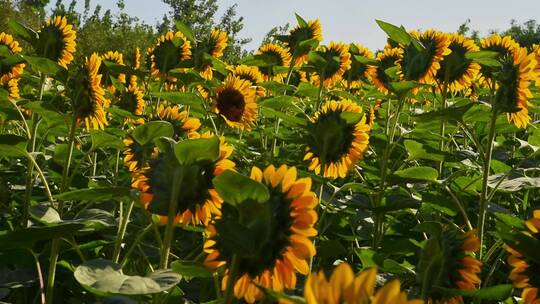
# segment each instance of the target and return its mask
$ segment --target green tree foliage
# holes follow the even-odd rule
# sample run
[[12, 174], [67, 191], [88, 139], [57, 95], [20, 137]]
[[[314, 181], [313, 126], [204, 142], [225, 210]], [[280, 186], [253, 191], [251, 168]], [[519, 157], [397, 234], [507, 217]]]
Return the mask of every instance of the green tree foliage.
[[524, 24], [519, 24], [516, 20], [512, 20], [510, 28], [504, 31], [503, 30], [503, 34], [512, 36], [521, 46], [526, 47], [530, 49], [533, 44], [540, 44], [540, 24], [538, 24], [536, 20], [529, 20], [523, 23]]
[[261, 46], [268, 43], [281, 43], [280, 41], [276, 39], [276, 36], [282, 35], [286, 35], [290, 29], [290, 25], [291, 24], [287, 23], [285, 25], [279, 26], [274, 26], [271, 30], [267, 32], [263, 39], [261, 43]]
[[216, 16], [218, 8], [217, 0], [163, 0], [164, 3], [170, 6], [169, 14], [164, 16], [161, 23], [157, 24], [158, 32], [164, 32], [168, 30], [174, 29], [174, 20], [180, 20], [191, 29], [194, 35], [198, 39], [207, 36], [213, 28], [219, 28], [227, 32], [229, 36], [229, 42], [228, 46], [224, 52], [224, 61], [235, 62], [247, 53], [243, 50], [243, 46], [252, 40], [249, 38], [241, 38], [240, 33], [244, 26], [242, 17], [237, 16], [237, 4], [233, 5], [227, 8], [221, 17]]

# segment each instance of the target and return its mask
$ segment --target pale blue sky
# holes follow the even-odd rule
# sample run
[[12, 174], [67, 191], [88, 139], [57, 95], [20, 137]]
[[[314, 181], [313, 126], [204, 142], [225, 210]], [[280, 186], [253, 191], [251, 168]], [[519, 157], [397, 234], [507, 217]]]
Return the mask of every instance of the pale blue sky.
[[[323, 26], [323, 37], [326, 42], [331, 41], [358, 42], [374, 50], [384, 47], [386, 35], [378, 27], [374, 20], [379, 19], [398, 25], [403, 25], [408, 29], [419, 29], [434, 28], [445, 31], [455, 31], [459, 25], [467, 19], [471, 19], [471, 27], [478, 30], [483, 34], [487, 34], [490, 29], [501, 30], [508, 27], [511, 19], [523, 22], [529, 19], [540, 20], [540, 0], [434, 0], [275, 0], [218, 0], [221, 7], [220, 14], [226, 7], [238, 3], [238, 15], [245, 17], [245, 26], [241, 36], [253, 38], [253, 42], [248, 45], [249, 49], [257, 48], [266, 32], [276, 25], [282, 25], [288, 22], [295, 24], [295, 12], [307, 19], [320, 18]], [[159, 0], [125, 0], [126, 11], [133, 16], [137, 16], [153, 26], [169, 8]], [[105, 8], [116, 9], [115, 0], [91, 0], [92, 7], [99, 3]]]

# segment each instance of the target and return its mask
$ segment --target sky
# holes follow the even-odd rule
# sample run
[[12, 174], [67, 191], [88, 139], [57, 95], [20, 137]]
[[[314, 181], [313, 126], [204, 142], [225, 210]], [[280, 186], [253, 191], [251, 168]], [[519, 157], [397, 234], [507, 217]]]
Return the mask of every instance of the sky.
[[[444, 31], [454, 31], [467, 19], [471, 20], [470, 27], [480, 31], [480, 35], [486, 35], [491, 30], [503, 30], [509, 27], [510, 21], [514, 19], [521, 23], [530, 19], [540, 20], [540, 0], [421, 0], [254, 0], [218, 0], [220, 7], [218, 17], [228, 7], [236, 3], [238, 15], [244, 17], [244, 28], [239, 35], [254, 39], [246, 48], [250, 50], [257, 48], [266, 33], [274, 26], [290, 23], [294, 26], [296, 22], [294, 14], [298, 12], [305, 20], [319, 18], [322, 24], [324, 44], [330, 41], [357, 42], [373, 50], [382, 49], [387, 37], [374, 20], [379, 19], [397, 25], [402, 25], [407, 29], [422, 29], [433, 28]], [[155, 25], [168, 10], [168, 7], [159, 0], [125, 0], [126, 12], [139, 18], [149, 24]], [[116, 9], [115, 0], [91, 0], [92, 8], [98, 3], [105, 9]]]

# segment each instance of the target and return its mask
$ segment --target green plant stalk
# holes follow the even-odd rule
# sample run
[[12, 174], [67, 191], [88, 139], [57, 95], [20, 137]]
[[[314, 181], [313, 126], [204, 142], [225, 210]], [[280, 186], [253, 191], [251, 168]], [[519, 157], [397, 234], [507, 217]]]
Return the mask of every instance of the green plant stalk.
[[183, 172], [176, 170], [173, 177], [172, 186], [172, 192], [169, 203], [168, 217], [167, 222], [165, 229], [165, 233], [162, 246], [161, 247], [161, 251], [160, 268], [165, 270], [168, 266], [168, 262], [171, 246], [172, 240], [174, 235], [174, 231], [175, 225], [174, 223], [178, 209], [178, 204], [177, 204], [180, 188], [178, 185], [182, 183], [183, 177]]
[[[441, 152], [444, 151], [445, 147], [445, 142], [446, 122], [444, 118], [441, 121], [440, 130], [440, 134], [439, 149]], [[446, 98], [447, 92], [447, 88], [448, 86], [446, 81], [445, 81], [442, 88], [441, 105], [442, 111], [446, 110], [447, 105]], [[442, 178], [443, 176], [444, 163], [444, 159], [439, 162], [439, 166], [438, 171], [439, 178]]]
[[127, 251], [123, 258], [121, 263], [120, 264], [122, 269], [126, 266], [130, 256], [137, 246], [148, 232], [152, 229], [153, 223], [151, 223], [145, 227], [141, 233], [137, 234], [137, 237], [133, 242], [131, 246]]
[[[389, 160], [394, 143], [394, 138], [398, 123], [400, 114], [402, 111], [405, 103], [404, 99], [400, 99], [399, 102], [398, 107], [395, 113], [395, 117], [390, 128], [387, 128], [388, 132], [387, 134], [388, 138], [388, 142], [386, 146], [384, 151], [383, 156], [381, 167], [381, 179], [380, 188], [376, 198], [376, 202], [375, 206], [376, 208], [380, 207], [386, 188], [386, 183]], [[377, 212], [374, 220], [375, 232], [373, 242], [373, 248], [376, 248], [381, 240], [384, 228], [385, 215]], [[390, 115], [387, 115], [387, 127], [390, 123]], [[390, 107], [390, 100], [389, 103], [388, 107]]]
[[239, 265], [240, 260], [237, 254], [234, 254], [232, 258], [231, 266], [228, 278], [226, 292], [225, 290], [224, 303], [228, 304], [232, 303], [234, 296], [234, 283], [236, 279], [238, 271]]
[[[61, 242], [61, 238], [56, 238], [52, 240], [51, 249], [51, 253], [49, 261], [50, 262], [48, 271], [47, 286], [46, 300], [46, 304], [52, 304], [54, 299], [54, 287], [56, 271], [56, 267], [58, 260]], [[70, 167], [75, 138], [76, 129], [76, 125], [77, 119], [75, 113], [74, 114], [70, 130], [69, 139], [69, 145], [68, 152], [64, 166], [63, 170], [61, 187], [60, 189], [60, 193], [65, 192], [69, 187], [69, 167]], [[61, 218], [62, 216], [63, 210], [63, 201], [59, 201], [57, 210]]]
[[321, 72], [321, 76], [319, 80], [319, 87], [317, 105], [317, 109], [315, 110], [319, 110], [322, 104], [322, 98], [324, 86], [324, 81], [325, 75], [324, 70], [322, 74]]
[[130, 216], [135, 202], [131, 201], [127, 208], [126, 212], [122, 215], [121, 222], [116, 239], [112, 259], [115, 263], [118, 263], [121, 249], [121, 245], [125, 236], [126, 231]]
[[497, 109], [493, 109], [489, 127], [489, 133], [488, 137], [487, 146], [485, 150], [483, 171], [482, 180], [482, 187], [480, 199], [478, 223], [477, 222], [478, 235], [480, 242], [480, 247], [479, 256], [482, 260], [483, 254], [484, 230], [487, 217], [488, 191], [488, 180], [492, 158], [493, 149], [496, 132], [496, 122], [498, 115]]
[[[25, 227], [29, 218], [30, 201], [33, 188], [33, 178], [34, 162], [28, 159], [27, 170], [24, 201], [22, 225]], [[32, 130], [27, 134], [30, 141], [29, 145], [27, 148], [28, 152], [31, 153], [35, 152], [36, 144], [36, 140], [39, 123], [39, 118], [36, 113], [32, 113]], [[44, 91], [46, 76], [45, 74], [40, 74], [40, 86], [38, 98], [38, 101], [42, 101]], [[17, 105], [15, 105], [21, 116], [22, 114]], [[26, 122], [23, 115], [22, 117], [26, 125]], [[27, 128], [28, 131], [28, 125]]]

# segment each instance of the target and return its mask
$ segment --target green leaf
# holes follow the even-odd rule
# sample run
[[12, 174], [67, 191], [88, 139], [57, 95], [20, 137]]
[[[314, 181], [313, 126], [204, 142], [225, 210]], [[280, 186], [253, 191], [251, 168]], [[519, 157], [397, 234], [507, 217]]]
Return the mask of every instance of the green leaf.
[[175, 22], [176, 28], [177, 30], [183, 34], [184, 34], [185, 37], [192, 42], [195, 43], [195, 39], [190, 28], [182, 22], [180, 20], [176, 20]]
[[150, 94], [155, 97], [163, 99], [168, 101], [174, 104], [193, 106], [200, 108], [204, 102], [202, 98], [198, 94], [191, 92], [151, 92]]
[[109, 187], [107, 188], [79, 189], [77, 190], [62, 193], [54, 196], [55, 198], [60, 200], [75, 201], [88, 201], [95, 202], [111, 200], [122, 200], [131, 196], [131, 192], [130, 188], [122, 187]]
[[21, 55], [29, 65], [33, 67], [37, 71], [49, 76], [53, 77], [58, 80], [65, 82], [67, 78], [68, 73], [66, 69], [62, 67], [55, 62], [47, 58], [30, 56], [25, 55]]
[[412, 39], [411, 37], [407, 32], [407, 31], [402, 28], [380, 20], [376, 20], [376, 22], [383, 31], [387, 34], [390, 39], [396, 42], [404, 45], [408, 45], [410, 44]]
[[295, 16], [298, 23], [301, 27], [307, 27], [308, 25], [308, 24], [305, 19], [302, 18], [299, 14], [295, 13]]
[[269, 108], [262, 108], [261, 110], [264, 116], [269, 118], [276, 117], [282, 119], [283, 123], [288, 126], [295, 127], [306, 127], [307, 125], [307, 121], [306, 119], [295, 116], [279, 111]]
[[0, 156], [11, 157], [18, 157], [26, 155], [26, 150], [27, 142], [25, 138], [20, 136], [9, 134], [2, 134], [0, 137]]
[[416, 225], [412, 230], [414, 231], [426, 233], [431, 236], [440, 236], [443, 230], [442, 224], [438, 222], [432, 221], [426, 221]]
[[[515, 177], [508, 179], [507, 178], [506, 174], [496, 174], [488, 177], [488, 186], [491, 188], [495, 188], [499, 184], [497, 191], [508, 192], [515, 192], [519, 191], [523, 189], [535, 189], [540, 188], [540, 177], [529, 177], [527, 176]], [[501, 178], [506, 180], [500, 181]]]
[[74, 272], [75, 279], [86, 289], [95, 294], [103, 296], [110, 295], [140, 295], [153, 294], [165, 291], [173, 287], [180, 282], [181, 276], [173, 271], [164, 269], [155, 271], [144, 277], [133, 275], [135, 276], [125, 275], [122, 271], [120, 265], [108, 260], [98, 259], [88, 261], [76, 268]]
[[269, 98], [259, 101], [259, 105], [262, 107], [276, 109], [293, 109], [297, 111], [298, 111], [294, 104], [298, 99], [294, 97], [290, 96], [276, 96], [278, 97], [273, 97]]
[[156, 139], [160, 137], [171, 137], [174, 135], [174, 131], [173, 127], [169, 122], [161, 121], [152, 121], [141, 125], [134, 129], [131, 135], [140, 145], [144, 145], [148, 144], [152, 142]]
[[209, 138], [189, 139], [178, 142], [174, 147], [174, 151], [176, 158], [181, 165], [189, 165], [193, 164], [197, 162], [206, 161], [216, 161], [219, 157], [219, 148], [220, 144], [218, 136], [213, 136], [215, 137]]
[[8, 25], [11, 32], [29, 42], [32, 44], [34, 41], [38, 39], [38, 33], [36, 32], [32, 29], [23, 24], [18, 22], [18, 21], [12, 19], [8, 21]]
[[315, 51], [312, 51], [308, 53], [308, 57], [309, 63], [316, 67], [319, 72], [320, 73], [325, 70], [327, 63], [326, 59], [321, 56], [320, 54]]
[[340, 115], [341, 118], [345, 120], [347, 124], [353, 125], [359, 122], [364, 116], [364, 114], [363, 113], [347, 112], [342, 112]]
[[171, 267], [173, 271], [179, 274], [184, 278], [211, 278], [214, 272], [203, 265], [203, 264], [191, 261], [186, 261], [178, 260], [171, 263]]
[[125, 149], [125, 145], [123, 144], [122, 139], [114, 135], [109, 133], [105, 130], [95, 130], [90, 133], [92, 141], [92, 146], [91, 150], [95, 150], [101, 148], [111, 148], [121, 150]]
[[269, 193], [266, 186], [245, 176], [231, 170], [227, 170], [220, 175], [214, 178], [212, 182], [217, 192], [218, 192], [225, 202], [234, 205], [239, 205], [248, 200], [256, 201], [257, 203], [263, 203], [269, 200]]
[[62, 238], [71, 236], [84, 227], [84, 224], [70, 223], [68, 224], [63, 224], [40, 227], [30, 227], [12, 231], [0, 231], [0, 248], [0, 252], [15, 249], [19, 249], [23, 248], [27, 249], [31, 249], [36, 242], [40, 241], [51, 240], [55, 238]]
[[411, 90], [417, 87], [421, 86], [422, 85], [414, 81], [401, 81], [399, 82], [391, 82], [390, 81], [389, 86], [391, 90], [392, 91], [398, 95], [402, 95], [407, 93]]
[[513, 288], [511, 284], [501, 284], [503, 285], [498, 285], [487, 287], [482, 288], [478, 290], [471, 290], [451, 289], [435, 286], [436, 289], [443, 292], [447, 295], [472, 297], [476, 299], [496, 301], [501, 301], [505, 300], [511, 296], [512, 290]]
[[438, 177], [438, 173], [437, 170], [431, 167], [413, 167], [405, 169], [394, 172], [394, 175], [404, 179], [408, 181], [436, 181]]
[[494, 59], [498, 57], [499, 57], [499, 53], [495, 51], [478, 51], [476, 52], [469, 52], [465, 54], [465, 58], [470, 60], [474, 60], [484, 58], [490, 58]]

